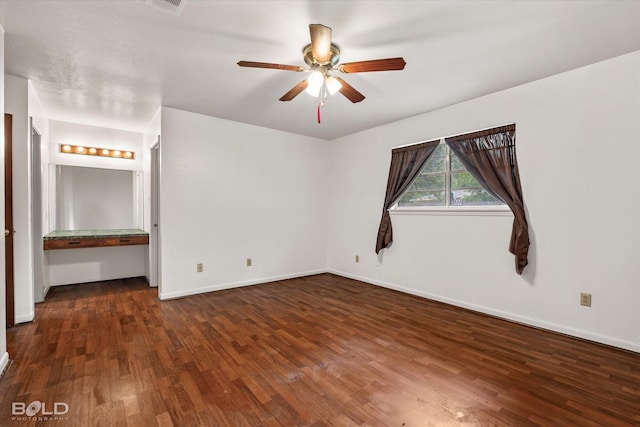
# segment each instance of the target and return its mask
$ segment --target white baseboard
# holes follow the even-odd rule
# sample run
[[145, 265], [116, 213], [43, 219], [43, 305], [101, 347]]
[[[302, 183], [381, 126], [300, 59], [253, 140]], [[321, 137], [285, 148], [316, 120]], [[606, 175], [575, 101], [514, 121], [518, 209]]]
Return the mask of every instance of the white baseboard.
[[4, 374], [6, 368], [7, 368], [9, 361], [9, 356], [8, 352], [5, 352], [0, 360], [0, 379]]
[[348, 278], [410, 294], [478, 312], [515, 322], [591, 341], [635, 352], [640, 354], [640, 343], [623, 340], [561, 325], [537, 319], [474, 304], [408, 288], [381, 281], [359, 276], [337, 270], [327, 269], [329, 273]]
[[29, 313], [21, 315], [16, 315], [14, 320], [16, 324], [22, 323], [26, 323], [30, 322], [34, 320], [35, 315], [34, 311], [30, 311]]
[[253, 279], [245, 281], [235, 282], [209, 286], [202, 288], [191, 289], [174, 292], [159, 292], [158, 297], [161, 300], [166, 300], [184, 297], [199, 294], [234, 288], [247, 286], [271, 282], [296, 278], [319, 274], [326, 273], [329, 271], [325, 269], [295, 273], [284, 275]]
[[146, 281], [149, 286], [149, 287], [153, 288], [157, 288], [158, 286], [157, 284], [153, 284], [152, 285], [150, 276], [146, 275], [144, 277]]

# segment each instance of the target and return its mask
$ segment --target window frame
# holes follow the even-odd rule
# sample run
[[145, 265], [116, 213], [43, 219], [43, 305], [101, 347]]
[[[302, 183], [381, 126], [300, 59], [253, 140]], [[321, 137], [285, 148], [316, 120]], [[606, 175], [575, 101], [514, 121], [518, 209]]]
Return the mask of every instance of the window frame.
[[[446, 143], [444, 138], [440, 138], [440, 145], [445, 145], [445, 170], [444, 174], [445, 186], [444, 190], [445, 194], [445, 206], [399, 206], [399, 201], [402, 196], [387, 210], [391, 215], [412, 215], [431, 214], [440, 215], [444, 214], [467, 215], [480, 215], [507, 216], [513, 214], [507, 204], [478, 206], [459, 206], [451, 204], [451, 149]], [[416, 179], [420, 178], [420, 173]], [[415, 179], [409, 187], [415, 182]]]

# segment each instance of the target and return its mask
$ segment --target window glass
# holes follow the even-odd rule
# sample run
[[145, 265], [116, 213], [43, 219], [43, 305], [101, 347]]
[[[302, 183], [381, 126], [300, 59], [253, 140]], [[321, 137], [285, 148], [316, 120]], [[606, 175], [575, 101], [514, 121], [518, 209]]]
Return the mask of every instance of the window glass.
[[399, 200], [396, 206], [397, 208], [410, 207], [466, 207], [489, 206], [504, 206], [504, 203], [490, 194], [483, 188], [478, 183], [467, 171], [459, 159], [448, 147], [445, 143], [441, 142], [427, 162], [416, 179]]

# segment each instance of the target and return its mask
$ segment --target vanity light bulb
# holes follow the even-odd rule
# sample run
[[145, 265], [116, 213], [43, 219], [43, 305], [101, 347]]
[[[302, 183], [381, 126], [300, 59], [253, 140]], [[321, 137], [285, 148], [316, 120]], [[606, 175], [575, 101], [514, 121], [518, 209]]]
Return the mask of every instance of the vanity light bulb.
[[85, 146], [79, 146], [67, 144], [61, 144], [59, 150], [63, 153], [72, 153], [84, 155], [89, 155], [109, 157], [115, 158], [134, 159], [135, 157], [135, 152], [131, 151], [112, 150], [104, 148], [93, 147]]

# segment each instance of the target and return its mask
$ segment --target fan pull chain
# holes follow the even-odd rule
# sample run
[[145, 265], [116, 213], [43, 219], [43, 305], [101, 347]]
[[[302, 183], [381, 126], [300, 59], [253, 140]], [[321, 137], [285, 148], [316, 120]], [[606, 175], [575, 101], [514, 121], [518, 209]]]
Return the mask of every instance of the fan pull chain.
[[328, 92], [326, 86], [326, 82], [324, 82], [321, 89], [321, 96], [320, 101], [317, 108], [317, 121], [319, 125], [321, 122], [321, 109], [325, 104], [327, 100]]
[[321, 108], [324, 107], [324, 106], [326, 102], [326, 97], [319, 102], [317, 109], [317, 121], [319, 125], [321, 122]]

